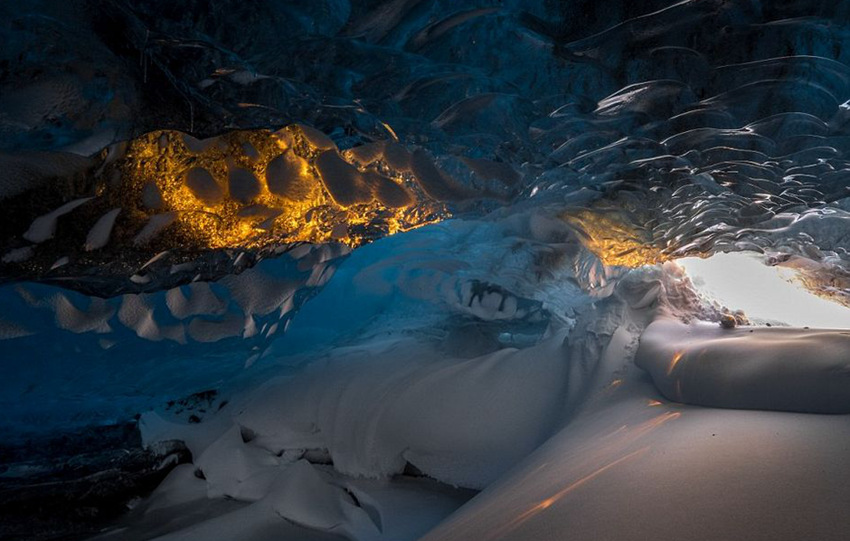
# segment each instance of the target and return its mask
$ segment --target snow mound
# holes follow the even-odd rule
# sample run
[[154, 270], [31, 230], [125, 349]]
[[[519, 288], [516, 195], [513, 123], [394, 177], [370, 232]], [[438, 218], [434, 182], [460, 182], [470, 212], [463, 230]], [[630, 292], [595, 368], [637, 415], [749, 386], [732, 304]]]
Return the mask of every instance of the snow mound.
[[521, 350], [510, 348], [472, 359], [441, 358], [437, 351], [408, 340], [360, 346], [339, 352], [290, 378], [275, 380], [256, 392], [236, 421], [257, 436], [255, 442], [274, 453], [295, 449], [328, 449], [336, 470], [352, 476], [383, 477], [401, 473], [408, 462], [429, 476], [449, 484], [473, 488], [483, 488], [546, 439], [565, 408], [568, 359], [561, 334], [532, 347]]
[[662, 394], [672, 401], [716, 407], [777, 410], [819, 413], [850, 413], [850, 333], [842, 331], [818, 330], [795, 328], [757, 328], [739, 327], [727, 330], [715, 324], [698, 322], [688, 325], [669, 319], [661, 319], [652, 323], [643, 334], [635, 363], [649, 372]]

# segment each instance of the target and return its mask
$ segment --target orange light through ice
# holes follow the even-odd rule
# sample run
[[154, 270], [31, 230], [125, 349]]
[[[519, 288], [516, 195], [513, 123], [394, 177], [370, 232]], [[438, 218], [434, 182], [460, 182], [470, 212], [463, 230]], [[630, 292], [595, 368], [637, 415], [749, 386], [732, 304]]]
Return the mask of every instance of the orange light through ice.
[[684, 350], [680, 351], [677, 351], [672, 358], [668, 368], [667, 375], [671, 375], [679, 362], [682, 358], [685, 352]]

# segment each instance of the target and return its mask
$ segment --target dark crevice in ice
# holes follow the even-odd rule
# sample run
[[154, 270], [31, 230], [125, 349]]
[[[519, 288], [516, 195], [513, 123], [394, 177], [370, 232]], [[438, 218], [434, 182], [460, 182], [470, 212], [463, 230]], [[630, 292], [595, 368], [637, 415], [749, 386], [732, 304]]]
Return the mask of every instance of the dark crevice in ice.
[[0, 446], [0, 522], [2, 529], [0, 539], [42, 541], [61, 539], [83, 539], [94, 535], [130, 509], [135, 501], [151, 492], [177, 464], [191, 462], [191, 455], [182, 443], [176, 442], [169, 446], [161, 445], [149, 450], [143, 450], [136, 423], [91, 427], [59, 435], [37, 436], [23, 443]]

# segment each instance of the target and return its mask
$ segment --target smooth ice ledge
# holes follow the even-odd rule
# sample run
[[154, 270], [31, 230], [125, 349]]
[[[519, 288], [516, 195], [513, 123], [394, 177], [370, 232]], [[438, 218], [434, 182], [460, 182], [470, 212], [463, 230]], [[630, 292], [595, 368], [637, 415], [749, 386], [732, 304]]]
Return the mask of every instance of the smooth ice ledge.
[[850, 413], [850, 333], [844, 331], [816, 330], [783, 327], [763, 328], [740, 327], [729, 329], [703, 322], [687, 325], [673, 319], [661, 319], [652, 323], [642, 335], [635, 363], [649, 372], [662, 394], [672, 401], [715, 407], [776, 410], [821, 413]]

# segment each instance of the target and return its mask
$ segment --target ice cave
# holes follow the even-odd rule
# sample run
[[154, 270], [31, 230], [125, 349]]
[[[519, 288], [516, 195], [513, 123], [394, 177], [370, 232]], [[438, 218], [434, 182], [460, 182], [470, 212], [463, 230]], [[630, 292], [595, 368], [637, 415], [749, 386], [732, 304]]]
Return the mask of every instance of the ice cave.
[[0, 3], [0, 541], [850, 541], [850, 0], [7, 0]]

